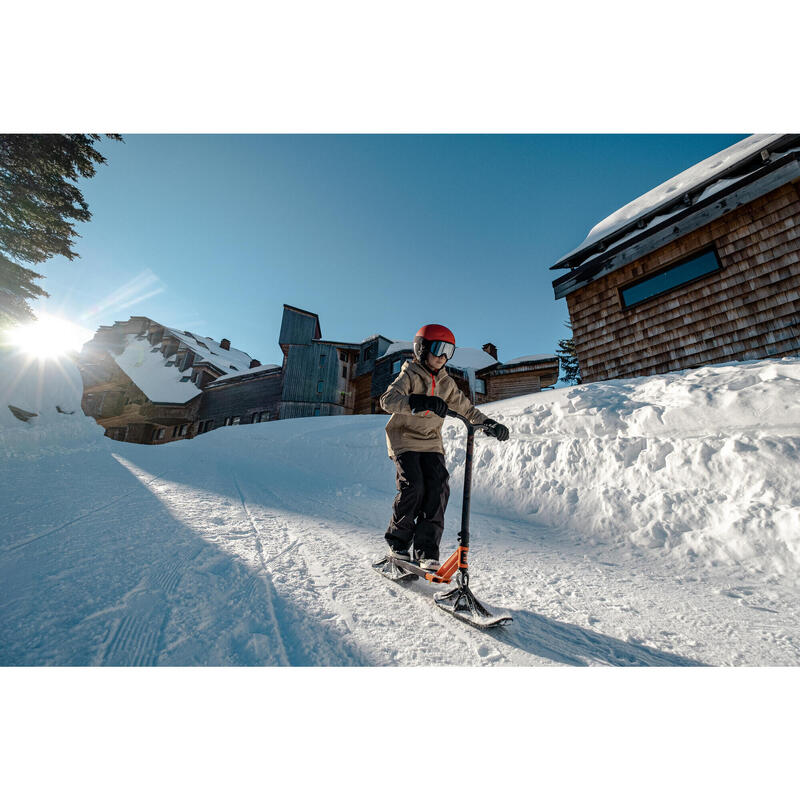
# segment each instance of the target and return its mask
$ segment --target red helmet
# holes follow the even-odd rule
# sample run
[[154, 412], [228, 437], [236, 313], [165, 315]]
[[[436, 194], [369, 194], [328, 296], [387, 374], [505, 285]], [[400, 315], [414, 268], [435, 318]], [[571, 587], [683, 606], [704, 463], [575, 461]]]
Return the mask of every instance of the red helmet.
[[414, 355], [423, 365], [428, 354], [439, 355], [445, 355], [447, 359], [451, 358], [455, 350], [455, 338], [452, 332], [444, 326], [437, 324], [428, 324], [421, 327], [414, 338]]

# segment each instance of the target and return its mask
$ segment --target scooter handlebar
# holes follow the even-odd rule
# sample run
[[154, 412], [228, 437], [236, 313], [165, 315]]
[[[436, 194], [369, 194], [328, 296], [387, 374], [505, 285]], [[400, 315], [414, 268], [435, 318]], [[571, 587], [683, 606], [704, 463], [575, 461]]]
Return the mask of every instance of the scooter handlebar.
[[483, 423], [473, 423], [461, 415], [454, 411], [448, 408], [447, 416], [456, 418], [463, 422], [468, 428], [484, 430], [487, 426]]

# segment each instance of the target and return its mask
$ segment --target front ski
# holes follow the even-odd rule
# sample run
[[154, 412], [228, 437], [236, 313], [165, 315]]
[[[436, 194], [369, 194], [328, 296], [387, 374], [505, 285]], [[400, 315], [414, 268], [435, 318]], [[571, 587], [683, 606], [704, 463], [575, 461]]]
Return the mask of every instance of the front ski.
[[490, 610], [479, 601], [472, 593], [468, 586], [463, 585], [446, 592], [440, 592], [434, 595], [434, 601], [439, 608], [466, 623], [480, 629], [488, 629], [505, 626], [511, 623], [513, 617], [507, 612]]
[[[507, 625], [513, 620], [508, 612], [490, 610], [474, 597], [467, 585], [460, 585], [449, 591], [436, 593], [432, 598], [437, 606], [457, 619], [479, 629], [484, 630]], [[372, 567], [381, 575], [394, 582], [410, 582], [425, 574], [417, 564], [387, 556], [373, 563]]]

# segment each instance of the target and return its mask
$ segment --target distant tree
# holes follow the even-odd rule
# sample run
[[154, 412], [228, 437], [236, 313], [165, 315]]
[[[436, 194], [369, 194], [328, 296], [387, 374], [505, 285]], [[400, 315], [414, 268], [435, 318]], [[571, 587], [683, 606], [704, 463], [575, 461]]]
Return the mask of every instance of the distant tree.
[[[580, 384], [581, 380], [580, 368], [576, 352], [573, 335], [569, 337], [559, 340], [557, 352], [564, 380], [569, 383]], [[568, 321], [564, 323], [572, 335], [572, 324]]]
[[[81, 178], [89, 178], [95, 174], [95, 165], [105, 163], [106, 159], [94, 147], [101, 138], [99, 134], [68, 134], [22, 135], [0, 134], [0, 327], [35, 319], [27, 301], [49, 295], [33, 281], [44, 277], [19, 263], [38, 264], [57, 254], [71, 260], [79, 256], [72, 248], [77, 234], [73, 223], [87, 221], [92, 217], [81, 191], [74, 182]], [[122, 137], [116, 134], [105, 134], [109, 138], [121, 141]]]

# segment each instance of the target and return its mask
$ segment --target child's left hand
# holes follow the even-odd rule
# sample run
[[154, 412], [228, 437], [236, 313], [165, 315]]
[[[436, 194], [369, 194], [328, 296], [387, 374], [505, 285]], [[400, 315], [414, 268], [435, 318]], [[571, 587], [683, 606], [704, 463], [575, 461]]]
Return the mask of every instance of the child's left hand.
[[487, 435], [497, 438], [500, 441], [506, 441], [509, 437], [509, 431], [507, 427], [491, 419], [487, 419], [484, 423], [485, 427], [484, 429]]

